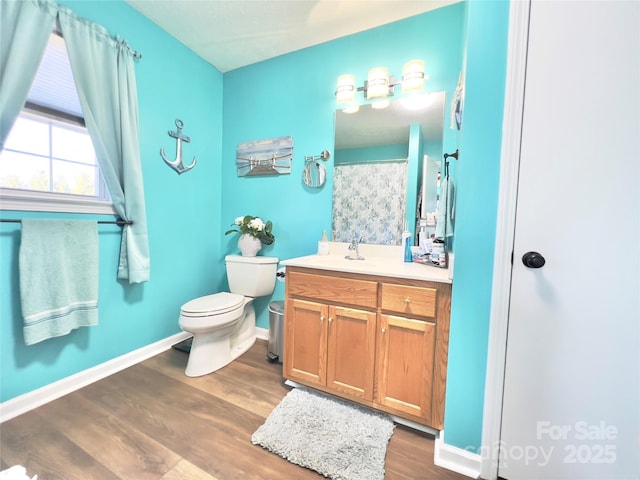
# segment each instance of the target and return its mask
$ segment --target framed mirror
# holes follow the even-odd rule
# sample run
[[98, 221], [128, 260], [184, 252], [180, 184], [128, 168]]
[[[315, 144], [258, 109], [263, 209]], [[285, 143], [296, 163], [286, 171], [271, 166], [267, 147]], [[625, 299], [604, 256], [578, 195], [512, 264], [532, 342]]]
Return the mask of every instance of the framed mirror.
[[420, 109], [407, 108], [402, 99], [394, 99], [386, 109], [372, 109], [370, 105], [361, 106], [358, 112], [350, 114], [336, 111], [335, 120], [334, 185], [332, 200], [332, 240], [338, 242], [349, 242], [356, 237], [366, 243], [388, 245], [400, 245], [405, 225], [417, 237], [419, 220], [435, 209], [442, 152], [445, 92], [429, 93], [427, 105]]

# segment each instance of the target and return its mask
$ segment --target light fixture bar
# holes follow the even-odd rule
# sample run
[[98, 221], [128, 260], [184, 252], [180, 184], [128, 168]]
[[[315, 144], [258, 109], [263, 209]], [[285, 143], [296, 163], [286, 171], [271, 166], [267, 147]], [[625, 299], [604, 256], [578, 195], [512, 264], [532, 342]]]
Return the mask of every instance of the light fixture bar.
[[339, 75], [335, 93], [338, 106], [346, 113], [353, 113], [359, 110], [359, 106], [355, 98], [356, 92], [362, 91], [366, 100], [371, 101], [372, 108], [386, 108], [390, 102], [388, 98], [394, 95], [396, 86], [401, 85], [403, 94], [412, 95], [423, 91], [424, 81], [429, 77], [425, 75], [424, 61], [417, 59], [404, 63], [401, 81], [396, 81], [393, 76], [389, 76], [387, 67], [375, 67], [369, 70], [367, 79], [362, 87], [356, 87], [354, 74]]

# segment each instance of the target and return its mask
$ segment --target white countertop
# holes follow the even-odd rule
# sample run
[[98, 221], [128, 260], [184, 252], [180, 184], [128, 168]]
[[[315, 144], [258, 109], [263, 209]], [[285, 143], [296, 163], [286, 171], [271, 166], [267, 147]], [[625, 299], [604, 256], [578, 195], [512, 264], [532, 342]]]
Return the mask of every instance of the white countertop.
[[350, 253], [347, 243], [330, 242], [330, 255], [310, 255], [280, 261], [280, 265], [310, 268], [359, 274], [365, 274], [448, 283], [452, 283], [452, 255], [450, 255], [449, 268], [440, 268], [418, 263], [402, 261], [402, 246], [385, 246], [361, 244], [359, 253], [365, 260], [352, 260], [344, 257]]

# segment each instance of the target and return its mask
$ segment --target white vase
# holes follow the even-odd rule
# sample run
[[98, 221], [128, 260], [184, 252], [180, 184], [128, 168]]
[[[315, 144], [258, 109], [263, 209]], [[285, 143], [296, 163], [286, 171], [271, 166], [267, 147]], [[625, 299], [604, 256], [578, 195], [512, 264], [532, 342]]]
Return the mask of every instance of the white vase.
[[248, 234], [244, 234], [239, 237], [238, 243], [238, 247], [241, 252], [242, 256], [255, 257], [262, 246], [262, 242], [259, 239]]

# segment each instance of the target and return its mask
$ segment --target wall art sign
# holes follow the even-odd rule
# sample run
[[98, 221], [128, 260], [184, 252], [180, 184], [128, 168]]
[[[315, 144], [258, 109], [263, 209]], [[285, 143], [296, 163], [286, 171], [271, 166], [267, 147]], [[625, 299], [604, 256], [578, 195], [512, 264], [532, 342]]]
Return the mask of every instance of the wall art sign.
[[285, 136], [276, 138], [240, 143], [237, 149], [236, 162], [238, 176], [250, 176], [290, 174], [293, 151], [293, 140], [291, 136]]

